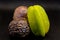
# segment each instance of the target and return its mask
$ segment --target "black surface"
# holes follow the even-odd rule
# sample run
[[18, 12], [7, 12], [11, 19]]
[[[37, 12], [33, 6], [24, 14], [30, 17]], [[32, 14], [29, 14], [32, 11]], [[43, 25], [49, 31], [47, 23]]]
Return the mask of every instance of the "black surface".
[[[16, 1], [12, 0], [14, 1], [0, 1], [0, 40], [13, 40], [9, 37], [8, 32], [8, 25], [9, 23], [12, 19], [15, 8], [21, 5], [25, 5], [28, 6], [36, 4], [42, 5], [45, 9], [47, 13], [50, 20], [51, 26], [50, 24], [50, 29], [48, 33], [44, 38], [42, 37], [38, 37], [34, 36], [31, 32], [30, 35], [28, 37], [24, 38], [20, 38], [19, 40], [60, 40], [60, 4], [58, 0], [54, 1], [50, 0], [52, 1], [43, 0], [39, 1], [20, 1], [16, 0], [18, 1], [14, 0]], [[17, 37], [15, 37], [15, 40], [17, 40]], [[14, 40], [14, 38], [12, 39]]]

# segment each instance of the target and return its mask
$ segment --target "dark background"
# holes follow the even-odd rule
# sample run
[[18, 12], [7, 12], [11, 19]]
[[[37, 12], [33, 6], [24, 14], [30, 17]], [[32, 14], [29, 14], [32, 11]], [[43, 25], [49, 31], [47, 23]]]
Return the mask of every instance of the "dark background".
[[21, 5], [25, 5], [28, 6], [36, 4], [42, 5], [45, 9], [49, 18], [51, 25], [50, 24], [50, 29], [48, 33], [44, 38], [42, 37], [38, 37], [34, 36], [31, 32], [30, 35], [27, 37], [19, 40], [24, 40], [22, 39], [27, 40], [60, 40], [60, 1], [58, 0], [52, 0], [54, 1], [50, 0], [39, 0], [41, 1], [34, 0], [36, 1], [32, 0], [33, 1], [29, 0], [31, 1], [25, 0], [20, 1], [22, 0], [12, 0], [14, 1], [10, 0], [1, 0], [0, 3], [0, 40], [10, 40], [10, 38], [8, 34], [8, 27], [9, 23], [12, 19], [15, 8]]

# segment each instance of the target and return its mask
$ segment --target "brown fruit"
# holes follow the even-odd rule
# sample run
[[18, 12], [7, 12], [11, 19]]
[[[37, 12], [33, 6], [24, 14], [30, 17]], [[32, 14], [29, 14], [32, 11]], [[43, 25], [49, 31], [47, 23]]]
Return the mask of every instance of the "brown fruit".
[[13, 18], [15, 20], [25, 19], [27, 16], [27, 7], [25, 6], [20, 6], [16, 8], [14, 13]]
[[24, 37], [29, 34], [30, 30], [29, 25], [28, 27], [27, 16], [27, 7], [25, 6], [20, 6], [16, 8], [13, 15], [13, 19], [10, 23], [8, 28], [9, 32], [10, 35], [15, 36], [15, 34], [19, 34], [21, 36], [19, 37]]
[[11, 21], [8, 28], [9, 32], [9, 34], [14, 36], [16, 33], [20, 35], [20, 37], [24, 37], [29, 34], [30, 30], [30, 29], [26, 20], [20, 20], [18, 21], [15, 20]]

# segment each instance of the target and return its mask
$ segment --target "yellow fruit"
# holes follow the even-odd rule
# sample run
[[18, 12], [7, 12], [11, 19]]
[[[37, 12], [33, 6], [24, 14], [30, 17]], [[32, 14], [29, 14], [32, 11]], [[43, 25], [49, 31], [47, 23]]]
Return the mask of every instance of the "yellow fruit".
[[47, 15], [43, 7], [39, 5], [33, 5], [35, 6], [30, 6], [28, 9], [28, 14], [27, 15], [29, 23], [31, 29], [34, 34], [39, 36], [40, 35], [44, 37], [45, 35], [49, 30], [50, 23]]

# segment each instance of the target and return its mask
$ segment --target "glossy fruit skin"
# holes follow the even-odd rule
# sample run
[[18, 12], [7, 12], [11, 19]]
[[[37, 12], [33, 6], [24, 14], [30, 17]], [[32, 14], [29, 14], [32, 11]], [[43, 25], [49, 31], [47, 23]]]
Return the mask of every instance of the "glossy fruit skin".
[[39, 36], [40, 35], [44, 37], [45, 35], [46, 34], [47, 34], [49, 30], [50, 24], [48, 17], [43, 7], [39, 5], [33, 5], [35, 6], [30, 6], [28, 9], [28, 14], [27, 15], [29, 23], [31, 29], [34, 34]]
[[16, 8], [14, 12], [13, 17], [14, 20], [18, 20], [22, 19], [27, 18], [27, 7], [25, 6], [20, 6]]

